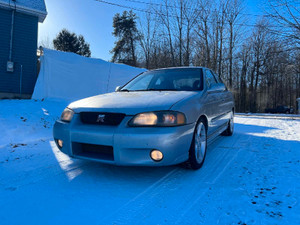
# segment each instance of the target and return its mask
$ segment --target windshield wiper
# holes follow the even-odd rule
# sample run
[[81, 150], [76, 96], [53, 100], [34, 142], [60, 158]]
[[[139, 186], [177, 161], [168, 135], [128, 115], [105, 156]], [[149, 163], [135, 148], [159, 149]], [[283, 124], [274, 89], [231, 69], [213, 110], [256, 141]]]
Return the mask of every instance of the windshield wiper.
[[178, 91], [175, 89], [162, 89], [149, 88], [149, 89], [144, 90], [146, 91]]
[[131, 92], [127, 89], [121, 89], [120, 92]]
[[150, 88], [148, 89], [135, 90], [121, 89], [120, 92], [132, 92], [147, 91], [180, 91], [176, 89], [160, 89]]

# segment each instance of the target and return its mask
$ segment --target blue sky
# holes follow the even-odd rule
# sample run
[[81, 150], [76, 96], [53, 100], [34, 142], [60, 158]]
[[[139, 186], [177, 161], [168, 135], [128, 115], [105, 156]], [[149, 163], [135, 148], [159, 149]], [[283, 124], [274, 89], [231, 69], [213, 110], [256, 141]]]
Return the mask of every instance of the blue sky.
[[[126, 9], [101, 3], [94, 0], [45, 0], [48, 13], [47, 17], [43, 23], [39, 24], [39, 41], [47, 42], [47, 41], [51, 42], [56, 35], [61, 29], [66, 28], [69, 30], [78, 34], [82, 34], [90, 45], [92, 53], [92, 57], [100, 58], [106, 60], [110, 60], [111, 58], [109, 51], [113, 48], [115, 39], [112, 35], [113, 28], [112, 27], [112, 19], [115, 14], [123, 12]], [[256, 0], [245, 0], [245, 12], [253, 14], [261, 14], [262, 1]], [[139, 8], [144, 6], [140, 4], [136, 4], [123, 0], [108, 0], [108, 1]], [[150, 0], [144, 0], [144, 2], [150, 2]]]

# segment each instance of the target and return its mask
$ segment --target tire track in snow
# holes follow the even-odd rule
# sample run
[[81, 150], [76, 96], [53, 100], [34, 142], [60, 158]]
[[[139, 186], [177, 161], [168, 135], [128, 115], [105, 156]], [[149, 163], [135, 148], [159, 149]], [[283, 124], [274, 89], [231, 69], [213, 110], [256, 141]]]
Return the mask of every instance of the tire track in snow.
[[[188, 213], [193, 206], [204, 196], [205, 196], [210, 189], [210, 186], [214, 185], [217, 181], [225, 172], [229, 166], [236, 158], [240, 151], [241, 150], [235, 146], [244, 138], [240, 134], [235, 134], [230, 138], [226, 137], [218, 136], [219, 141], [215, 140], [210, 147], [214, 147], [214, 153], [208, 154], [206, 161], [206, 167], [201, 169], [206, 175], [203, 179], [198, 181], [199, 184], [194, 187], [191, 192], [189, 192], [190, 188], [187, 188], [188, 196], [182, 199], [185, 199], [184, 204], [179, 204], [175, 212], [167, 216], [171, 218], [171, 222], [169, 219], [167, 223], [176, 224], [186, 223], [186, 221], [182, 221], [182, 219], [186, 213]], [[197, 183], [196, 178], [192, 177], [189, 181], [194, 178], [195, 182], [190, 182], [193, 184]], [[201, 184], [202, 180], [205, 181], [205, 185]], [[196, 199], [194, 198], [201, 192], [200, 197], [199, 195]], [[189, 222], [193, 225], [194, 220]], [[234, 150], [238, 149], [238, 151]], [[174, 209], [171, 210], [174, 211]]]
[[[224, 211], [220, 210], [216, 210], [213, 215], [213, 220], [210, 215], [208, 215], [204, 212], [208, 212], [211, 210], [204, 207], [204, 209], [200, 201], [203, 194], [198, 197], [195, 201], [193, 205], [189, 206], [181, 216], [176, 222], [175, 224], [195, 224], [195, 215], [199, 215], [199, 219], [202, 219], [200, 223], [207, 224], [213, 224], [211, 223], [219, 224], [219, 222], [224, 223]], [[242, 138], [240, 141], [250, 143], [246, 148], [242, 147], [239, 149], [240, 155], [239, 157], [237, 152], [235, 156], [238, 160], [239, 164], [246, 164], [246, 162], [254, 162], [257, 157], [257, 151], [252, 151], [257, 149], [257, 142], [252, 142], [253, 135], [250, 135], [246, 138]], [[253, 118], [250, 125], [255, 124], [255, 126], [264, 126], [268, 125], [267, 128], [272, 124], [272, 128], [277, 128], [272, 120], [270, 124], [260, 119], [254, 120]], [[237, 221], [242, 221], [242, 218], [240, 218], [240, 215], [232, 213], [231, 218], [236, 217]], [[230, 163], [228, 163], [224, 169], [223, 173], [228, 168]], [[214, 179], [215, 183], [219, 183], [216, 181], [221, 177], [221, 173], [220, 176]], [[249, 191], [248, 196], [250, 200], [251, 193]], [[249, 121], [242, 121], [242, 125]], [[199, 211], [201, 214], [204, 218], [200, 218]], [[228, 222], [229, 225], [233, 222]], [[271, 137], [272, 139], [275, 135]], [[262, 142], [258, 144], [263, 144]], [[233, 161], [234, 159], [230, 160]], [[277, 127], [278, 129], [278, 124]], [[243, 190], [246, 191], [248, 190]], [[222, 197], [221, 200], [222, 202]]]
[[[175, 220], [182, 213], [181, 209], [186, 207], [194, 198], [197, 193], [207, 185], [206, 181], [210, 176], [214, 176], [213, 174], [217, 172], [217, 167], [216, 165], [220, 165], [226, 157], [225, 150], [224, 153], [219, 155], [217, 159], [215, 159], [216, 164], [210, 168], [210, 164], [206, 163], [205, 167], [201, 168], [204, 170], [198, 172], [181, 170], [180, 174], [176, 174], [176, 177], [171, 177], [171, 179], [168, 179], [164, 185], [157, 188], [148, 200], [148, 204], [141, 207], [140, 208], [141, 204], [137, 203], [130, 207], [135, 208], [135, 209], [129, 222], [134, 224], [134, 221], [138, 221], [142, 218], [148, 223], [152, 223], [149, 221], [155, 221], [154, 223], [162, 223], [161, 218], [168, 218], [167, 223], [173, 223], [169, 221]], [[154, 206], [160, 205], [164, 205], [167, 204], [168, 210], [164, 210], [163, 215], [160, 215], [157, 208]], [[174, 204], [167, 202], [170, 199], [175, 199]], [[160, 218], [151, 218], [152, 217], [158, 214]], [[139, 199], [140, 203], [144, 201], [144, 199]], [[159, 219], [160, 221], [155, 220]], [[181, 191], [179, 192], [179, 188]]]
[[[125, 225], [128, 221], [126, 220], [127, 218], [127, 207], [131, 205], [131, 204], [135, 204], [135, 202], [139, 199], [143, 199], [144, 197], [144, 195], [149, 195], [149, 192], [153, 192], [153, 190], [155, 190], [159, 187], [163, 185], [165, 180], [170, 179], [171, 176], [180, 170], [179, 168], [175, 168], [169, 172], [161, 178], [155, 182], [139, 194], [135, 197], [128, 201], [128, 202], [118, 209], [111, 214], [105, 217], [101, 222], [101, 224], [109, 224], [111, 223], [113, 218], [115, 218], [115, 215], [120, 215], [122, 216], [118, 217], [118, 224], [122, 224], [124, 222]], [[117, 222], [113, 222], [113, 224], [117, 224], [116, 223]], [[124, 213], [124, 209], [125, 211], [125, 216]], [[123, 216], [122, 214], [123, 212]]]
[[[142, 204], [142, 208], [137, 204], [131, 207], [136, 208], [132, 218], [130, 218], [130, 222], [134, 224], [142, 218], [148, 222], [152, 221], [155, 223], [164, 223], [161, 221], [156, 221], [157, 219], [155, 215], [160, 215], [161, 218], [167, 218], [166, 223], [174, 224], [178, 219], [178, 215], [181, 215], [184, 210], [189, 206], [190, 202], [195, 202], [195, 198], [201, 189], [204, 196], [210, 188], [206, 185], [211, 185], [212, 181], [210, 181], [213, 177], [220, 176], [224, 173], [225, 169], [220, 172], [220, 169], [224, 168], [223, 164], [225, 164], [232, 158], [231, 154], [228, 154], [228, 151], [219, 146], [224, 144], [224, 139], [228, 139], [227, 138], [219, 136], [209, 147], [207, 158], [203, 168], [198, 171], [180, 171], [183, 176], [180, 176], [177, 183], [176, 177], [169, 177], [171, 178], [165, 181], [169, 182], [160, 188], [162, 189], [155, 190], [160, 193], [155, 195], [156, 198], [151, 198], [148, 205], [156, 205], [157, 201], [162, 205], [167, 204], [162, 200], [176, 199], [175, 203], [167, 206], [167, 210], [165, 210], [161, 216], [156, 207], [146, 207]], [[230, 144], [231, 149], [237, 143], [241, 136], [237, 138], [231, 139], [233, 143]], [[139, 200], [144, 202], [144, 199]], [[183, 189], [187, 191], [182, 191]], [[181, 189], [181, 191], [177, 190]]]
[[[218, 145], [225, 144], [220, 141], [227, 138], [218, 137], [209, 147], [207, 158], [205, 163], [202, 169], [198, 171], [194, 171], [181, 169], [167, 177], [157, 185], [153, 186], [137, 196], [121, 208], [103, 220], [104, 224], [139, 224], [147, 222], [148, 223], [162, 223], [161, 219], [168, 218], [167, 223], [175, 223], [178, 219], [178, 215], [180, 215], [185, 208], [187, 208], [191, 201], [195, 203], [195, 195], [199, 194], [199, 190], [204, 189], [202, 196], [210, 189], [206, 186], [215, 182], [225, 171], [228, 166], [235, 158], [238, 152], [235, 152], [235, 156], [232, 158], [232, 154], [228, 154], [228, 148], [226, 150]], [[162, 200], [175, 199], [177, 200], [173, 205], [167, 205], [168, 210], [164, 210], [164, 214], [160, 215], [160, 210], [158, 206], [162, 207], [166, 203]], [[241, 137], [239, 136], [233, 140], [233, 142], [230, 146], [232, 149]], [[218, 178], [214, 180], [210, 180], [214, 177]], [[185, 189], [186, 191], [179, 190], [177, 189]], [[219, 170], [225, 167], [227, 167], [221, 171]], [[154, 216], [156, 218], [150, 218]], [[179, 205], [178, 200], [180, 200]], [[161, 221], [156, 221], [158, 219]]]
[[[186, 216], [189, 215], [194, 215], [198, 213], [199, 209], [197, 206], [203, 197], [207, 194], [210, 189], [209, 190], [209, 187], [202, 191], [201, 193], [198, 197], [189, 203], [189, 206], [185, 207], [180, 215], [177, 219], [173, 224], [193, 224], [194, 222], [195, 216]], [[237, 158], [240, 153], [241, 149], [238, 149], [233, 156], [231, 154], [229, 158], [229, 159], [224, 167], [221, 164], [222, 169], [218, 174], [212, 181], [208, 183], [211, 186], [215, 185], [222, 176], [226, 172], [228, 168]], [[252, 157], [253, 153], [249, 153], [251, 154], [244, 155], [242, 161], [248, 160], [248, 159]], [[223, 212], [219, 212], [220, 215]], [[238, 161], [241, 162], [241, 161], [242, 160]], [[216, 215], [213, 216], [216, 217]]]
[[[195, 217], [189, 217], [185, 215], [190, 214], [192, 214], [193, 209], [197, 208], [197, 205], [202, 198], [207, 194], [210, 189], [210, 186], [214, 186], [217, 182], [227, 170], [228, 168], [237, 157], [242, 149], [238, 148], [237, 147], [237, 151], [235, 151], [236, 147], [240, 140], [244, 140], [242, 136], [238, 136], [238, 138], [237, 139], [232, 139], [231, 144], [230, 142], [231, 149], [235, 149], [232, 151], [228, 151], [226, 157], [222, 164], [221, 162], [220, 164], [216, 163], [218, 167], [218, 171], [214, 177], [210, 177], [211, 181], [207, 181], [208, 187], [206, 186], [203, 191], [198, 189], [193, 193], [198, 197], [194, 198], [185, 205], [181, 207], [181, 212], [179, 217], [175, 218], [174, 217], [175, 220], [171, 222], [173, 223], [171, 224], [181, 224], [188, 223], [192, 224], [194, 223], [193, 219], [195, 219]], [[194, 218], [190, 221], [187, 221], [187, 218]], [[217, 148], [222, 149], [222, 146], [218, 146]], [[223, 143], [221, 144], [229, 145], [229, 143]], [[244, 159], [247, 159], [247, 156], [243, 156]], [[199, 195], [200, 190], [201, 194]]]

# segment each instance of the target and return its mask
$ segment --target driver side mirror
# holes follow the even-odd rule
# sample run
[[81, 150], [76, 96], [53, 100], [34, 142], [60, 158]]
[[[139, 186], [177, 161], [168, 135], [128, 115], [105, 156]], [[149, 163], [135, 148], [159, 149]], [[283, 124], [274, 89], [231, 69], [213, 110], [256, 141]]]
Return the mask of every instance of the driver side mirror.
[[117, 86], [115, 89], [115, 93], [116, 92], [120, 91], [122, 87], [121, 86]]
[[213, 84], [207, 91], [208, 93], [217, 92], [221, 92], [226, 90], [226, 88], [224, 84], [222, 83], [216, 83], [218, 84]]

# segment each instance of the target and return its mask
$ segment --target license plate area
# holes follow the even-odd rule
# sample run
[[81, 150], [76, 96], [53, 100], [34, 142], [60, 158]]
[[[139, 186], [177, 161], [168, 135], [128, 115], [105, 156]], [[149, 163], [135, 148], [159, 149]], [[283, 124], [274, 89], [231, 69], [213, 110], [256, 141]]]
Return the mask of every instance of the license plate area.
[[88, 158], [98, 159], [103, 160], [114, 161], [113, 147], [112, 146], [100, 145], [90, 144], [74, 142], [73, 141], [72, 146], [73, 155], [78, 156], [80, 156]]

